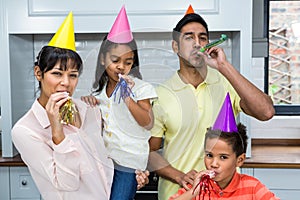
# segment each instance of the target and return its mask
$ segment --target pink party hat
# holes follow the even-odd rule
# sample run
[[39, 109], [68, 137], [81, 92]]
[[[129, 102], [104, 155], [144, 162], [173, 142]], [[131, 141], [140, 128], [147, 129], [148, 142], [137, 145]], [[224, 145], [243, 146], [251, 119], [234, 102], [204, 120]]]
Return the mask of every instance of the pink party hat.
[[226, 97], [222, 106], [215, 122], [212, 128], [212, 130], [220, 130], [224, 132], [238, 132], [237, 126], [236, 124], [235, 117], [233, 111], [229, 93], [227, 93]]
[[115, 43], [127, 43], [133, 40], [133, 37], [128, 20], [125, 8], [123, 5], [111, 29], [107, 37], [108, 40]]

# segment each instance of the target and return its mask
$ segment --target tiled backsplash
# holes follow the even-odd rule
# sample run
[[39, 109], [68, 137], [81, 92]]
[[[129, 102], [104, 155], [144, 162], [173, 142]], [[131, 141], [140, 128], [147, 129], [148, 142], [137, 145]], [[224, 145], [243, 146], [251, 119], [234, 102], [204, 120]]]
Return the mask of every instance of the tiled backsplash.
[[[173, 52], [171, 44], [172, 42], [171, 37], [171, 33], [138, 33], [133, 35], [137, 42], [140, 65], [140, 71], [144, 80], [153, 84], [162, 83], [172, 75], [179, 67], [177, 55]], [[104, 34], [96, 34], [80, 34], [76, 35], [76, 48], [82, 58], [84, 63], [83, 72], [80, 78], [75, 97], [79, 97], [82, 95], [90, 94], [92, 85], [93, 84], [95, 71], [97, 57], [101, 42]], [[36, 56], [43, 45], [46, 45], [51, 35], [34, 35], [34, 55]], [[227, 57], [230, 61], [232, 56], [230, 33], [227, 33], [230, 39], [221, 45], [227, 54]], [[211, 33], [211, 40], [219, 38], [220, 34], [218, 33]]]

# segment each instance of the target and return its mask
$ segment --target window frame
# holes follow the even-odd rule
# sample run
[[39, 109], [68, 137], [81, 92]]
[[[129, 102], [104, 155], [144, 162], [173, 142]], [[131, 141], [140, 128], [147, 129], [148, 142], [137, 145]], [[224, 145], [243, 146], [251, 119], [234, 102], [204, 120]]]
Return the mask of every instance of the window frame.
[[[264, 33], [264, 37], [266, 37], [268, 41], [268, 57], [265, 58], [265, 78], [264, 76], [265, 83], [264, 92], [267, 94], [269, 94], [269, 29], [270, 21], [269, 23], [270, 15], [270, 2], [273, 1], [291, 1], [289, 0], [264, 0], [264, 14], [265, 12], [264, 20], [264, 24], [266, 24], [263, 31]], [[275, 111], [275, 115], [278, 116], [300, 116], [300, 104], [290, 105], [284, 105], [274, 104]]]

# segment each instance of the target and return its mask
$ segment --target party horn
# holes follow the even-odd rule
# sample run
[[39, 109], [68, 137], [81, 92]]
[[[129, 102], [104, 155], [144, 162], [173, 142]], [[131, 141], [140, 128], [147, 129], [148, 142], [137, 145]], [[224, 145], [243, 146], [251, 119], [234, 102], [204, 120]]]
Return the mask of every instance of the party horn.
[[203, 47], [200, 48], [200, 52], [204, 52], [208, 49], [212, 47], [216, 46], [222, 43], [229, 38], [226, 36], [228, 35], [222, 34], [221, 35], [220, 39], [219, 39], [208, 44]]
[[71, 98], [67, 100], [65, 104], [61, 107], [59, 111], [61, 119], [61, 123], [64, 124], [70, 124], [74, 125], [76, 120], [76, 113], [79, 111], [76, 108], [75, 104], [72, 102]]

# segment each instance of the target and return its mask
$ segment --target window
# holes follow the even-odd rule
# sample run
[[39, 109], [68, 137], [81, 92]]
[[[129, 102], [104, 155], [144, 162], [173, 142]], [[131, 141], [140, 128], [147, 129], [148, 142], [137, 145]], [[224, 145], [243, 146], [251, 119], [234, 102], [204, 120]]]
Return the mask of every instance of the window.
[[269, 12], [268, 24], [269, 50], [267, 74], [268, 74], [268, 93], [272, 97], [275, 105], [276, 115], [300, 115], [300, 1], [272, 0], [265, 0], [265, 4]]

